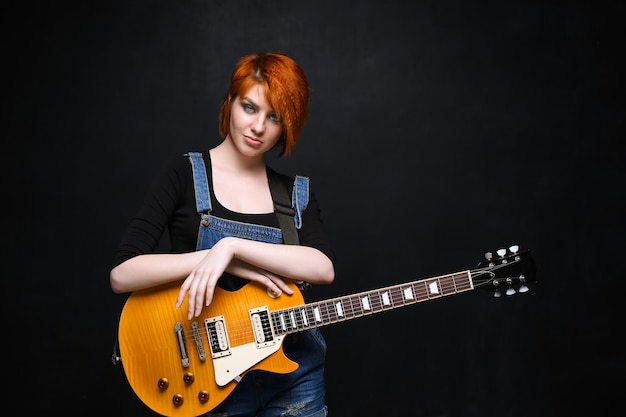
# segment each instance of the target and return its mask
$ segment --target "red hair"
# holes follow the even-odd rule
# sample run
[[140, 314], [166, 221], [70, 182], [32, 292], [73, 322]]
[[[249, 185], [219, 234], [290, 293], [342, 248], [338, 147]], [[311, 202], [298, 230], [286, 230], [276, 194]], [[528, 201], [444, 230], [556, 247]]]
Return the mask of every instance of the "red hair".
[[232, 100], [238, 96], [244, 96], [251, 87], [258, 84], [264, 87], [266, 101], [270, 103], [280, 120], [282, 127], [282, 134], [276, 146], [281, 146], [279, 157], [287, 156], [294, 147], [302, 130], [308, 114], [309, 88], [307, 79], [303, 71], [296, 62], [287, 56], [279, 53], [268, 52], [245, 56], [239, 60], [232, 74], [230, 87], [221, 107], [219, 115], [219, 133], [223, 140], [229, 133]]

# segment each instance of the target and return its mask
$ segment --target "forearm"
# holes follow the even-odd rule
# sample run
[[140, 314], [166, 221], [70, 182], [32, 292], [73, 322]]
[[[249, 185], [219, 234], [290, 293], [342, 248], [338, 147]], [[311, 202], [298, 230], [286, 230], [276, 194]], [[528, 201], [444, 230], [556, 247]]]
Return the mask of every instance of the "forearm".
[[314, 284], [330, 284], [334, 279], [334, 267], [330, 259], [320, 251], [312, 247], [293, 245], [280, 245], [235, 238], [226, 238], [217, 243], [230, 245], [234, 258], [280, 276], [298, 281], [304, 281]]
[[186, 278], [195, 266], [203, 259], [207, 251], [200, 251], [180, 254], [147, 254], [135, 256], [112, 269], [110, 273], [110, 283], [114, 292], [119, 293], [131, 292]]
[[[334, 279], [334, 267], [329, 258], [317, 249], [305, 246], [273, 244], [238, 238], [229, 237], [221, 240], [216, 244], [221, 246], [232, 254], [231, 266], [226, 270], [235, 274], [250, 279], [246, 275], [251, 271], [244, 265], [248, 264], [279, 276], [297, 281], [304, 281], [314, 284], [330, 284]], [[178, 280], [186, 279], [192, 271], [207, 255], [207, 250], [178, 254], [147, 254], [135, 256], [112, 269], [110, 273], [110, 281], [113, 291], [117, 293], [131, 292]]]

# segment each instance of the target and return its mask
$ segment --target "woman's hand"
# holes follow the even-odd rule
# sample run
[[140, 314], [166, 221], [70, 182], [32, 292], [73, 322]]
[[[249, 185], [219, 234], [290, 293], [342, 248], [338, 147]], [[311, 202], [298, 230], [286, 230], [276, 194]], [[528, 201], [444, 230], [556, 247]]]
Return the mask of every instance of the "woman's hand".
[[267, 287], [269, 291], [279, 295], [283, 292], [291, 295], [293, 292], [282, 277], [239, 260], [235, 258], [238, 238], [227, 237], [220, 240], [211, 248], [203, 259], [189, 274], [181, 286], [176, 303], [176, 309], [181, 306], [186, 295], [188, 299], [188, 319], [199, 316], [204, 305], [208, 306], [212, 301], [217, 283], [220, 277], [226, 272], [252, 281], [256, 281]]

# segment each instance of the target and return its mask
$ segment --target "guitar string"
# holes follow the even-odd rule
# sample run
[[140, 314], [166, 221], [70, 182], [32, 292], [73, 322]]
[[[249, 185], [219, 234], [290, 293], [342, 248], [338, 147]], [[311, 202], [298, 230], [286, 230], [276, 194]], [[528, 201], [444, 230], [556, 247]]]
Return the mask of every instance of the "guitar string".
[[[465, 273], [459, 273], [415, 282], [333, 299], [324, 301], [315, 302], [275, 311], [274, 313], [284, 314], [297, 313], [305, 314], [309, 324], [298, 314], [294, 315], [295, 319], [290, 319], [287, 330], [298, 331], [313, 327], [319, 324], [323, 325], [369, 314], [397, 307], [411, 304], [459, 292], [471, 288]], [[226, 322], [226, 331], [231, 345], [237, 346], [245, 342], [254, 341], [254, 332], [249, 318]], [[196, 332], [204, 339], [208, 339], [208, 332], [205, 326], [200, 326], [197, 330], [192, 329], [184, 330], [184, 337], [188, 340], [194, 340]], [[311, 318], [312, 312], [306, 310], [318, 309], [319, 319]], [[465, 284], [459, 286], [456, 281], [459, 276], [464, 277]], [[365, 309], [363, 304], [366, 297], [369, 309]], [[383, 294], [388, 294], [388, 302], [383, 301]], [[427, 286], [436, 282], [437, 289]], [[268, 321], [272, 321], [272, 313]], [[310, 324], [312, 319], [315, 324]], [[410, 288], [410, 293], [406, 292]]]
[[[287, 326], [296, 330], [309, 328], [318, 325], [323, 325], [359, 316], [432, 299], [472, 289], [471, 282], [472, 271], [465, 271], [457, 273], [445, 275], [353, 295], [303, 305], [284, 309], [285, 312], [303, 312], [308, 320], [314, 319], [315, 325], [306, 324], [304, 318], [296, 316], [296, 326]], [[230, 322], [227, 328], [228, 334], [232, 334], [232, 339], [243, 339], [247, 340], [254, 334], [251, 329], [250, 320], [248, 318]], [[207, 336], [207, 331], [202, 325], [197, 331], [203, 336]], [[193, 335], [197, 332], [193, 329], [184, 331], [184, 336]], [[310, 317], [311, 313], [306, 310], [316, 309], [314, 317]], [[381, 294], [387, 295], [387, 299], [383, 301]], [[457, 282], [457, 278], [462, 278], [460, 286]], [[490, 268], [495, 270], [503, 265]], [[363, 303], [367, 302], [367, 308]], [[433, 287], [434, 282], [438, 285]]]

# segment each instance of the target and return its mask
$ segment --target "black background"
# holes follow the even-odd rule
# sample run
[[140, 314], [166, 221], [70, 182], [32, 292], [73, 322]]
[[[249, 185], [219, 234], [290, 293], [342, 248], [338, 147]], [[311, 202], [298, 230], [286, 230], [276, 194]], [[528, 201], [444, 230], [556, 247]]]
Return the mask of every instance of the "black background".
[[573, 413], [599, 415], [622, 406], [621, 396], [626, 388], [626, 357], [622, 323], [625, 268], [622, 262], [625, 206], [623, 49], [625, 8], [617, 2], [523, 1], [267, 1], [183, 0], [11, 3], [3, 7], [5, 90], [4, 212], [5, 316], [5, 397], [21, 414], [54, 411], [67, 415], [153, 415], [133, 394], [121, 369], [110, 362], [124, 296], [112, 294], [108, 281], [109, 262], [119, 237], [155, 173], [170, 156], [217, 145], [217, 111], [237, 58], [266, 49], [287, 53], [303, 66], [312, 88], [310, 119], [293, 154], [285, 159], [268, 158], [271, 165], [285, 173], [309, 175], [321, 202], [324, 219], [339, 256], [335, 284], [312, 289], [311, 300], [332, 297], [468, 269], [483, 260], [483, 253], [514, 244], [530, 249], [538, 265], [538, 282], [529, 293], [495, 300], [488, 292], [476, 291], [323, 328], [329, 347], [327, 359], [328, 400], [331, 416], [559, 416]]

